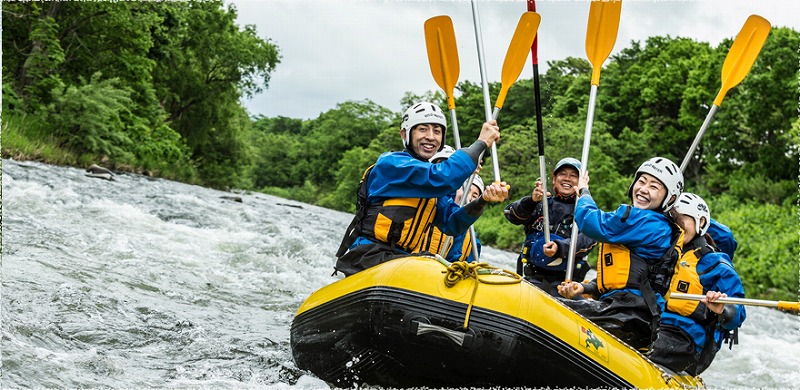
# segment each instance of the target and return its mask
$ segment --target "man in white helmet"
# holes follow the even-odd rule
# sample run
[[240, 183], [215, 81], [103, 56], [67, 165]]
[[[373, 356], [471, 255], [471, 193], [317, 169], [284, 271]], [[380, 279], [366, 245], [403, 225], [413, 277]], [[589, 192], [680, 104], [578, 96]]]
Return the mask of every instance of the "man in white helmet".
[[[505, 218], [514, 225], [523, 225], [526, 237], [523, 247], [518, 258], [517, 270], [525, 279], [554, 296], [559, 296], [557, 286], [566, 279], [567, 258], [570, 251], [572, 225], [578, 187], [578, 182], [581, 166], [580, 161], [569, 156], [558, 161], [553, 169], [552, 186], [556, 195], [547, 194], [548, 220], [551, 234], [549, 242], [545, 243], [544, 228], [544, 208], [542, 202], [545, 198], [541, 179], [536, 181], [532, 194], [508, 205], [504, 211]], [[577, 242], [573, 271], [574, 279], [582, 282], [590, 267], [585, 257], [596, 244], [594, 240], [579, 232]]]
[[622, 205], [614, 212], [604, 212], [598, 208], [589, 191], [589, 176], [585, 171], [578, 182], [579, 196], [575, 211], [575, 222], [582, 233], [600, 243], [596, 279], [588, 283], [571, 282], [561, 284], [558, 289], [562, 296], [570, 298], [583, 294], [591, 295], [596, 300], [567, 300], [563, 302], [638, 350], [645, 351], [650, 349], [657, 336], [659, 319], [665, 304], [663, 296], [669, 288], [669, 278], [672, 273], [682, 240], [682, 230], [671, 222], [666, 213], [673, 207], [683, 188], [683, 176], [678, 166], [666, 158], [656, 157], [646, 161], [640, 166], [627, 193], [632, 204]]
[[736, 339], [736, 331], [747, 317], [744, 305], [717, 303], [717, 299], [724, 297], [745, 298], [745, 292], [740, 278], [727, 254], [717, 249], [709, 231], [711, 220], [709, 207], [701, 197], [690, 193], [682, 193], [669, 214], [685, 232], [682, 255], [676, 266], [670, 285], [670, 292], [706, 295], [705, 301], [669, 299], [662, 314], [658, 337], [654, 344], [650, 359], [677, 372], [686, 371], [692, 375], [700, 375], [711, 363], [725, 338], [731, 345]]
[[445, 116], [439, 107], [429, 102], [421, 102], [413, 105], [405, 111], [400, 129], [400, 134], [405, 150], [398, 152], [388, 152], [381, 155], [373, 166], [366, 171], [359, 186], [356, 215], [348, 228], [338, 251], [335, 269], [348, 276], [365, 269], [393, 259], [413, 253], [420, 244], [431, 225], [437, 226], [445, 234], [455, 236], [467, 230], [478, 219], [487, 202], [499, 202], [507, 199], [508, 191], [505, 182], [494, 184], [486, 188], [481, 197], [462, 208], [455, 203], [452, 196], [477, 167], [480, 155], [501, 137], [495, 120], [483, 124], [478, 140], [468, 147], [456, 151], [446, 160], [438, 164], [432, 164], [429, 160], [444, 147], [445, 135], [447, 127]]

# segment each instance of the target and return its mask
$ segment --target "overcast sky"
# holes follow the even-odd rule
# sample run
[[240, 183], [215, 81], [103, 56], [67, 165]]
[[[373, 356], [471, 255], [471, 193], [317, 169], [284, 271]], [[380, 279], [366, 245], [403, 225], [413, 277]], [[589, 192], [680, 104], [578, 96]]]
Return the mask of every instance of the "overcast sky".
[[[281, 58], [265, 92], [244, 103], [251, 115], [311, 119], [345, 101], [369, 99], [394, 111], [403, 111], [399, 101], [407, 91], [419, 94], [440, 89], [430, 73], [424, 36], [424, 22], [433, 16], [448, 15], [453, 20], [460, 61], [460, 80], [481, 83], [471, 1], [329, 0], [225, 0], [238, 8], [238, 25], [254, 25], [260, 37], [270, 40], [279, 47]], [[612, 55], [629, 46], [631, 41], [644, 41], [651, 36], [688, 37], [715, 46], [725, 38], [734, 38], [750, 14], [756, 14], [766, 18], [774, 26], [786, 26], [800, 31], [800, 1], [796, 0], [624, 0], [618, 36]], [[539, 0], [535, 2], [542, 21], [538, 29], [540, 73], [546, 71], [548, 61], [573, 57], [586, 58], [585, 42], [589, 8], [588, 0]], [[486, 60], [486, 72], [489, 82], [499, 81], [505, 54], [520, 16], [527, 9], [526, 0], [504, 1], [481, 0], [477, 2]], [[526, 65], [519, 79], [529, 79], [533, 76], [532, 65]]]

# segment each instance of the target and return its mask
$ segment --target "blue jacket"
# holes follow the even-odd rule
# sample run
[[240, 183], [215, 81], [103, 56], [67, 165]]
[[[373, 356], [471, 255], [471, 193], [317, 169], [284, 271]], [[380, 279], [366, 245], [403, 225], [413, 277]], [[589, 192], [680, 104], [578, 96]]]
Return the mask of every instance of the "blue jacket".
[[[741, 280], [727, 254], [720, 252], [711, 252], [702, 257], [697, 264], [697, 268], [704, 294], [709, 291], [717, 291], [725, 293], [730, 297], [744, 298], [745, 294]], [[702, 325], [696, 323], [693, 319], [669, 312], [663, 312], [661, 319], [662, 323], [678, 326], [694, 339], [696, 352], [701, 352], [706, 341], [706, 332]], [[732, 330], [741, 326], [746, 317], [746, 311], [744, 305], [732, 305], [736, 310], [735, 314], [731, 320], [721, 326], [726, 330]], [[721, 341], [722, 333], [715, 331], [716, 342]]]
[[[452, 262], [459, 261], [462, 255], [462, 249], [464, 242], [465, 238], [469, 235], [469, 231], [465, 231], [467, 232], [462, 233], [457, 236], [453, 237], [452, 245], [450, 251], [448, 252], [446, 260]], [[465, 260], [469, 263], [475, 261], [474, 254], [471, 250]], [[481, 254], [481, 244], [479, 239], [476, 235], [475, 242], [477, 246], [477, 250], [479, 255]]]
[[[367, 180], [367, 202], [371, 204], [394, 198], [437, 198], [437, 208], [433, 223], [446, 234], [454, 236], [466, 231], [478, 218], [470, 215], [454, 201], [452, 196], [475, 169], [476, 165], [466, 152], [460, 149], [443, 162], [435, 164], [415, 158], [406, 151], [383, 153], [378, 159]], [[359, 236], [351, 247], [373, 242], [365, 237]]]
[[[572, 223], [575, 206], [575, 197], [564, 198], [559, 195], [548, 197], [548, 221], [551, 226], [551, 240], [556, 242], [558, 246], [556, 254], [552, 257], [545, 256], [540, 245], [544, 245], [543, 206], [542, 202], [533, 201], [531, 196], [526, 196], [517, 201], [510, 204], [504, 209], [504, 217], [513, 224], [524, 226], [526, 237], [525, 245], [532, 247], [528, 256], [542, 259], [547, 262], [557, 258], [566, 258], [570, 251]], [[577, 244], [575, 253], [576, 263], [585, 262], [586, 256], [596, 244], [592, 239], [579, 232], [577, 239]], [[532, 265], [537, 266], [537, 262], [532, 262]], [[567, 269], [565, 264], [562, 269]]]
[[[575, 220], [580, 231], [587, 236], [599, 242], [623, 245], [633, 253], [645, 259], [652, 259], [659, 258], [670, 248], [672, 239], [672, 228], [666, 216], [661, 213], [651, 210], [638, 209], [629, 205], [620, 205], [615, 212], [605, 212], [599, 209], [593, 198], [589, 195], [581, 195], [577, 203], [575, 213]], [[665, 302], [660, 294], [656, 293], [659, 306], [663, 312]], [[634, 289], [623, 289], [633, 293], [641, 296], [641, 291]], [[604, 295], [605, 297], [617, 291], [610, 291]]]
[[712, 218], [708, 229], [707, 234], [711, 236], [717, 248], [721, 251], [728, 255], [731, 261], [733, 261], [735, 251], [739, 243], [736, 241], [730, 228]]

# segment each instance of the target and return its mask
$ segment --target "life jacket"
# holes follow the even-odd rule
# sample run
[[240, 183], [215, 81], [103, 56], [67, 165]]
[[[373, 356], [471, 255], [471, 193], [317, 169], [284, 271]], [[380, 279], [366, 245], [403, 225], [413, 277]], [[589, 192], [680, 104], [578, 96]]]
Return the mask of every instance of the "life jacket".
[[400, 250], [410, 253], [419, 248], [424, 237], [431, 226], [436, 210], [437, 198], [390, 198], [374, 204], [367, 204], [367, 182], [369, 174], [375, 165], [371, 165], [365, 172], [359, 184], [357, 192], [356, 215], [348, 228], [336, 256], [341, 257], [354, 242], [360, 234], [374, 241], [389, 244], [392, 250]]
[[471, 233], [467, 233], [464, 238], [461, 248], [461, 252], [460, 256], [458, 260], [461, 261], [468, 261], [470, 255], [472, 255], [473, 249], [473, 242]]
[[683, 229], [671, 222], [672, 234], [670, 247], [659, 259], [646, 259], [633, 253], [626, 246], [618, 244], [601, 243], [599, 250], [597, 266], [597, 281], [598, 289], [601, 294], [614, 290], [625, 289], [625, 288], [643, 290], [642, 282], [647, 281], [655, 292], [659, 292], [662, 296], [667, 293], [676, 264], [681, 255], [684, 232]]
[[447, 237], [440, 229], [432, 225], [427, 234], [425, 234], [418, 248], [414, 248], [416, 249], [412, 252], [423, 252], [425, 251], [441, 255], [445, 258], [447, 252], [441, 253]]
[[[701, 295], [705, 293], [700, 280], [700, 274], [697, 269], [697, 265], [701, 258], [709, 253], [714, 252], [714, 248], [709, 245], [704, 238], [698, 237], [697, 248], [686, 252], [675, 265], [675, 270], [670, 284], [669, 291], [670, 294], [674, 292]], [[692, 319], [698, 323], [703, 323], [706, 319], [706, 310], [704, 305], [700, 305], [699, 301], [670, 299], [668, 294], [666, 297], [667, 301], [666, 310]]]
[[[596, 278], [598, 289], [601, 294], [615, 290], [628, 289], [638, 289], [651, 315], [650, 322], [650, 345], [645, 349], [651, 349], [657, 337], [661, 314], [661, 310], [658, 304], [656, 292], [664, 296], [668, 290], [670, 281], [677, 261], [681, 254], [684, 232], [677, 224], [669, 223], [672, 229], [670, 246], [659, 259], [646, 259], [630, 251], [625, 245], [602, 243], [599, 249]], [[623, 223], [633, 207], [629, 205], [627, 211], [623, 217]]]

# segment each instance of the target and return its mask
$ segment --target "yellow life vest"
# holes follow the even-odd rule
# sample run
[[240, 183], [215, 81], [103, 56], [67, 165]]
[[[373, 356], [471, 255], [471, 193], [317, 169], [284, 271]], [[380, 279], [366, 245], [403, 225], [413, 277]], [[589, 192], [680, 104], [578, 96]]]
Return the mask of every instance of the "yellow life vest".
[[[420, 252], [427, 251], [436, 254], [441, 254], [442, 249], [446, 237], [440, 229], [434, 226], [432, 226], [421, 242], [418, 248], [415, 249], [414, 252]], [[443, 257], [447, 257], [444, 253]]]
[[461, 254], [458, 261], [467, 261], [473, 250], [472, 234], [467, 233], [463, 241], [461, 249]]
[[610, 291], [627, 288], [642, 290], [641, 282], [648, 279], [654, 290], [663, 295], [667, 292], [677, 259], [681, 256], [684, 233], [683, 229], [672, 223], [672, 230], [671, 247], [658, 259], [645, 259], [631, 252], [626, 246], [618, 244], [601, 243], [599, 250], [597, 266], [597, 283], [599, 292], [603, 294]]
[[648, 269], [646, 261], [640, 257], [632, 253], [627, 247], [618, 244], [600, 243], [597, 265], [597, 281], [598, 289], [601, 294], [614, 290], [627, 288], [640, 289], [640, 283], [647, 274]]
[[392, 246], [410, 253], [414, 252], [420, 247], [423, 240], [431, 227], [436, 210], [437, 198], [391, 198], [384, 201], [367, 206], [366, 212], [361, 224], [361, 230], [362, 234], [376, 241], [387, 243]]
[[[689, 251], [682, 256], [675, 266], [675, 270], [670, 284], [669, 293], [673, 292], [702, 295], [704, 293], [697, 267], [699, 260], [706, 254], [714, 250], [706, 244], [699, 248]], [[667, 295], [667, 301], [666, 310], [699, 321], [705, 320], [705, 307], [701, 306], [699, 301], [683, 300], [675, 299], [671, 301]]]

